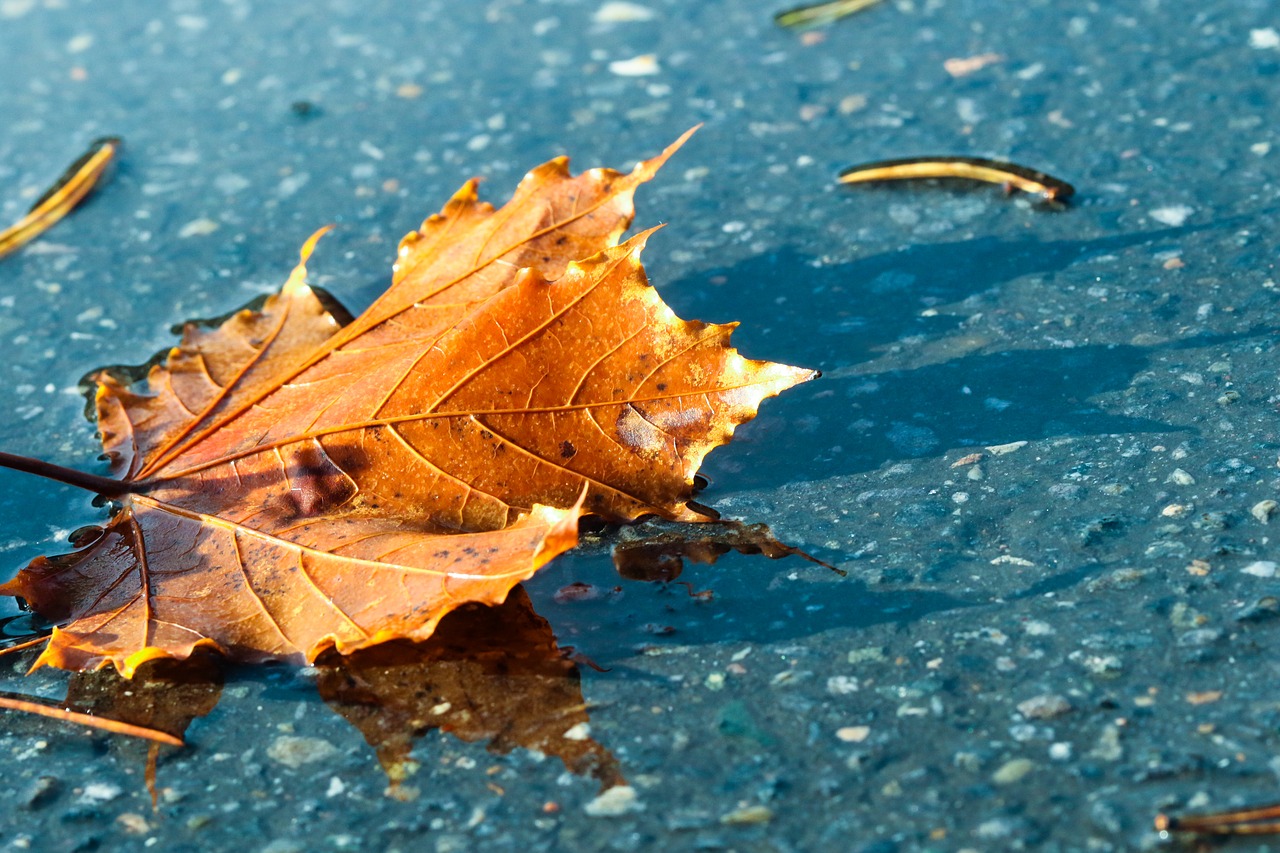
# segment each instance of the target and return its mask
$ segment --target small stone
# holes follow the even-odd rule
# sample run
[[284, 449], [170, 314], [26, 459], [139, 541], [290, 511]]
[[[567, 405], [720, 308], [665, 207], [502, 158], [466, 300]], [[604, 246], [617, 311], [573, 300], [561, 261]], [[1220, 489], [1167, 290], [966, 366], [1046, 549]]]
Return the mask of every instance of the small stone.
[[143, 835], [149, 832], [151, 828], [148, 822], [142, 815], [132, 812], [126, 812], [117, 816], [116, 821], [127, 833], [138, 835]]
[[1019, 758], [1008, 761], [994, 772], [991, 778], [993, 783], [1000, 785], [1007, 785], [1019, 782], [1035, 769], [1035, 762], [1025, 758]]
[[884, 647], [876, 646], [870, 646], [849, 651], [846, 659], [849, 664], [857, 664], [879, 662], [884, 662], [888, 659]]
[[986, 451], [995, 456], [1003, 455], [1014, 452], [1028, 445], [1028, 441], [1023, 440], [1004, 444], [984, 447]]
[[633, 812], [643, 810], [644, 806], [638, 799], [635, 789], [626, 785], [619, 785], [608, 789], [589, 802], [584, 808], [587, 815], [594, 817], [617, 817]]
[[1198, 577], [1203, 577], [1208, 575], [1211, 571], [1211, 565], [1206, 561], [1197, 559], [1191, 561], [1185, 569], [1188, 573]]
[[1017, 709], [1026, 718], [1043, 720], [1055, 718], [1073, 710], [1071, 703], [1063, 696], [1056, 694], [1043, 694], [1018, 703]]
[[1255, 602], [1240, 609], [1234, 618], [1239, 622], [1259, 622], [1273, 619], [1280, 614], [1280, 600], [1273, 596], [1265, 596], [1260, 598]]
[[593, 20], [598, 23], [617, 23], [640, 22], [648, 21], [654, 19], [654, 12], [648, 8], [631, 2], [619, 2], [615, 0], [611, 2], [606, 2], [593, 14]]
[[1210, 690], [1212, 691], [1193, 692], [1186, 694], [1185, 700], [1190, 704], [1197, 705], [1215, 703], [1221, 699], [1223, 695], [1223, 691], [1219, 690]]
[[762, 805], [754, 805], [736, 809], [720, 817], [720, 823], [726, 825], [742, 825], [761, 824], [769, 822], [773, 816], [772, 810]]
[[1264, 578], [1272, 578], [1276, 576], [1277, 568], [1277, 563], [1274, 561], [1256, 561], [1240, 569], [1243, 573]]
[[280, 736], [267, 749], [268, 757], [290, 768], [296, 768], [306, 764], [323, 761], [335, 756], [339, 750], [328, 741], [312, 737]]
[[1193, 476], [1181, 468], [1177, 468], [1167, 477], [1165, 482], [1184, 486], [1189, 485], [1193, 485], [1197, 482]]
[[[1123, 671], [1123, 663], [1117, 655], [1081, 655], [1078, 660], [1085, 670], [1090, 674], [1098, 677], [1107, 678], [1117, 677]], [[1075, 653], [1070, 657], [1074, 657]]]
[[618, 76], [631, 77], [654, 75], [660, 73], [661, 67], [655, 55], [651, 54], [644, 54], [625, 60], [610, 62], [608, 67], [610, 72]]
[[1148, 212], [1150, 217], [1160, 223], [1172, 227], [1181, 227], [1194, 212], [1192, 207], [1185, 205], [1171, 205], [1153, 209]]
[[1257, 503], [1251, 508], [1250, 512], [1253, 517], [1261, 523], [1268, 523], [1271, 517], [1280, 505], [1275, 500], [1267, 499]]
[[1008, 839], [1016, 834], [1016, 826], [1012, 820], [1005, 818], [994, 818], [981, 822], [975, 830], [975, 835], [981, 839], [990, 840]]
[[844, 675], [838, 675], [827, 678], [827, 692], [834, 696], [840, 696], [847, 695], [858, 692], [859, 688], [859, 680], [855, 677]]
[[28, 789], [20, 801], [21, 807], [32, 810], [42, 808], [54, 800], [59, 792], [61, 786], [57, 776], [45, 775], [36, 779]]
[[186, 224], [179, 230], [178, 235], [182, 239], [198, 236], [205, 236], [219, 230], [220, 224], [214, 220], [206, 217], [194, 220]]
[[865, 741], [869, 735], [871, 730], [869, 726], [862, 725], [858, 726], [848, 726], [840, 728], [836, 732], [836, 737], [843, 742], [852, 743], [859, 743]]
[[112, 783], [92, 782], [85, 785], [79, 798], [80, 803], [91, 804], [99, 804], [109, 802], [119, 797], [123, 792], [120, 786]]
[[562, 737], [567, 740], [578, 741], [584, 741], [589, 739], [590, 735], [590, 724], [584, 721], [578, 723], [571, 727], [563, 733]]
[[1251, 48], [1257, 50], [1280, 49], [1280, 33], [1274, 27], [1251, 29], [1249, 34], [1248, 43]]

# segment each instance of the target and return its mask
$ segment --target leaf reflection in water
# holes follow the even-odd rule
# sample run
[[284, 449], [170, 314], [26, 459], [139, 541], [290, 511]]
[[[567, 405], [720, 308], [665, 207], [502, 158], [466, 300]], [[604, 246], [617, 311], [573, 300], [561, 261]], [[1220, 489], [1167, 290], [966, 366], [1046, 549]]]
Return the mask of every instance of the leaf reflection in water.
[[536, 613], [524, 588], [516, 587], [504, 604], [492, 607], [468, 605], [444, 617], [432, 638], [420, 643], [397, 641], [358, 651], [347, 657], [332, 656], [319, 662], [319, 692], [331, 708], [358, 729], [375, 751], [390, 780], [389, 796], [410, 799], [417, 791], [403, 784], [419, 767], [412, 755], [413, 742], [435, 728], [468, 742], [488, 741], [490, 751], [506, 754], [518, 746], [559, 758], [571, 772], [595, 777], [604, 789], [624, 783], [616, 758], [588, 735], [588, 716], [577, 667], [558, 646], [549, 624]]
[[626, 528], [619, 531], [623, 539], [613, 549], [614, 566], [622, 577], [633, 580], [672, 582], [681, 575], [685, 559], [697, 564], [711, 565], [731, 550], [746, 555], [762, 555], [774, 560], [794, 555], [827, 568], [843, 576], [846, 572], [776, 539], [766, 524], [747, 524], [735, 521], [718, 521], [712, 524], [686, 525], [659, 522], [661, 532], [645, 535], [644, 528]]
[[219, 701], [223, 686], [222, 663], [211, 655], [196, 655], [186, 661], [159, 659], [140, 664], [134, 679], [125, 679], [112, 669], [73, 674], [69, 680], [66, 701], [68, 709], [153, 729], [181, 738], [192, 721], [211, 712]]
[[[221, 661], [210, 655], [197, 654], [184, 661], [154, 659], [139, 665], [133, 679], [126, 679], [113, 669], [74, 673], [69, 680], [65, 705], [67, 710], [130, 724], [165, 733], [181, 739], [193, 720], [208, 714], [215, 708], [221, 696], [224, 681]], [[157, 771], [159, 744], [151, 743], [147, 745], [145, 779], [154, 806], [158, 803]], [[125, 739], [120, 749], [136, 749], [133, 739]]]

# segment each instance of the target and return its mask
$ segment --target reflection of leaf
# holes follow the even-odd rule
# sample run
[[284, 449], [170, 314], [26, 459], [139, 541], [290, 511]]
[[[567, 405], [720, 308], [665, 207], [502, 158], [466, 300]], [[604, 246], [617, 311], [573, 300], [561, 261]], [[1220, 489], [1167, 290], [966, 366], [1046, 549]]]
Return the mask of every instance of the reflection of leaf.
[[[127, 679], [114, 670], [75, 673], [69, 681], [65, 706], [70, 711], [88, 714], [98, 719], [113, 720], [172, 735], [180, 740], [192, 721], [211, 712], [218, 703], [223, 688], [223, 675], [220, 662], [208, 655], [197, 655], [185, 660], [153, 660], [140, 665], [132, 678]], [[156, 767], [159, 751], [158, 745], [152, 742], [147, 751], [145, 780], [155, 805], [158, 794], [156, 783]]]
[[560, 758], [571, 772], [592, 774], [606, 788], [623, 782], [615, 757], [587, 735], [588, 718], [577, 668], [557, 645], [548, 623], [534, 612], [528, 595], [518, 586], [504, 604], [494, 607], [465, 606], [446, 617], [429, 640], [420, 643], [394, 642], [359, 651], [346, 657], [328, 656], [320, 661], [319, 691], [332, 708], [359, 729], [377, 754], [392, 783], [391, 792], [418, 767], [410, 755], [415, 740], [436, 727], [468, 742], [488, 741], [490, 750], [504, 754], [518, 746]]
[[467, 602], [499, 603], [511, 588], [576, 542], [576, 517], [584, 511], [624, 522], [649, 513], [689, 522], [708, 518], [690, 502], [694, 475], [704, 456], [753, 416], [760, 401], [814, 375], [812, 371], [744, 359], [728, 345], [732, 326], [682, 321], [650, 288], [638, 259], [648, 233], [616, 245], [632, 216], [632, 196], [680, 143], [626, 175], [599, 168], [571, 177], [563, 157], [531, 171], [500, 211], [478, 200], [474, 180], [402, 242], [390, 290], [344, 327], [305, 283], [305, 263], [319, 233], [303, 247], [303, 262], [261, 310], [237, 312], [214, 330], [188, 325], [181, 342], [136, 385], [107, 369], [94, 375], [99, 428], [117, 482], [98, 488], [119, 499], [119, 509], [101, 535], [70, 556], [36, 560], [0, 592], [20, 596], [58, 625], [38, 663], [85, 671], [111, 665], [127, 676], [148, 659], [185, 657], [207, 645], [241, 661], [310, 660], [331, 648], [343, 654], [395, 639], [425, 640], [445, 613]]
[[216, 659], [201, 654], [184, 661], [156, 660], [139, 667], [133, 679], [125, 679], [112, 670], [74, 674], [69, 681], [66, 702], [68, 709], [165, 732], [181, 739], [191, 721], [209, 714], [219, 701], [223, 684], [222, 670]]
[[712, 564], [731, 551], [749, 555], [761, 554], [773, 560], [795, 555], [844, 575], [843, 571], [813, 557], [796, 547], [787, 545], [775, 538], [766, 524], [746, 524], [734, 521], [724, 521], [709, 525], [701, 525], [695, 530], [683, 528], [622, 541], [615, 545], [613, 555], [615, 567], [621, 576], [634, 580], [655, 581], [671, 581], [680, 576], [686, 559], [699, 564]]

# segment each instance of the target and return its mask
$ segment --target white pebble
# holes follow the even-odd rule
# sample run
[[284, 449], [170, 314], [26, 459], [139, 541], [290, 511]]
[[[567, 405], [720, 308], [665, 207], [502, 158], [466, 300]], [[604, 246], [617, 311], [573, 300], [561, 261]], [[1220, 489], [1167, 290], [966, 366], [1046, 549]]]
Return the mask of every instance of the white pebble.
[[208, 218], [200, 218], [187, 223], [179, 230], [178, 235], [181, 238], [188, 238], [196, 236], [204, 236], [217, 231], [220, 226], [218, 222]]
[[654, 54], [645, 54], [626, 60], [611, 61], [608, 66], [611, 73], [620, 76], [630, 77], [645, 76], [657, 74], [662, 70]]
[[848, 695], [859, 691], [859, 680], [855, 677], [844, 675], [838, 675], [827, 678], [827, 692], [834, 696]]
[[584, 721], [576, 724], [564, 732], [562, 736], [565, 740], [580, 741], [584, 741], [590, 738], [590, 724]]
[[1244, 573], [1263, 578], [1271, 578], [1276, 576], [1277, 568], [1277, 563], [1274, 561], [1256, 561], [1244, 567], [1241, 571]]
[[1185, 205], [1171, 205], [1150, 210], [1148, 215], [1157, 222], [1173, 227], [1178, 227], [1184, 224], [1194, 211], [1192, 207]]
[[610, 817], [621, 816], [631, 812], [643, 810], [644, 806], [639, 800], [633, 787], [625, 785], [620, 785], [608, 789], [589, 802], [584, 808], [587, 815], [595, 817]]
[[1265, 49], [1276, 49], [1280, 48], [1280, 33], [1274, 28], [1268, 27], [1264, 28], [1253, 29], [1250, 31], [1248, 43], [1251, 48], [1260, 50]]
[[96, 782], [91, 782], [85, 785], [79, 798], [80, 802], [88, 804], [97, 804], [109, 802], [117, 798], [123, 793], [120, 786], [112, 783]]
[[313, 737], [280, 736], [267, 748], [267, 755], [272, 759], [291, 768], [296, 768], [306, 764], [327, 760], [338, 754], [338, 749], [329, 741]]
[[1270, 518], [1276, 511], [1279, 505], [1276, 500], [1266, 499], [1255, 504], [1250, 510], [1251, 514], [1255, 519], [1264, 524], [1269, 522]]
[[1029, 443], [1024, 440], [1010, 443], [985, 447], [984, 449], [989, 453], [996, 456], [1003, 455], [1014, 452], [1021, 449]]
[[641, 22], [650, 20], [654, 18], [654, 13], [646, 7], [631, 2], [618, 2], [606, 2], [593, 14], [593, 20], [598, 23], [612, 23]]

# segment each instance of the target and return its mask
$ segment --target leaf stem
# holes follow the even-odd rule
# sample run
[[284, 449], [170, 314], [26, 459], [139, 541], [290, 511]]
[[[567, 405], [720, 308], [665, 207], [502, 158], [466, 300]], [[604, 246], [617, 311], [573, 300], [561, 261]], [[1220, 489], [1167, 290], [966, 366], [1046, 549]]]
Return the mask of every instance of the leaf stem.
[[59, 482], [109, 497], [115, 497], [145, 490], [145, 484], [141, 482], [128, 482], [82, 472], [37, 459], [0, 451], [0, 467], [16, 470]]

